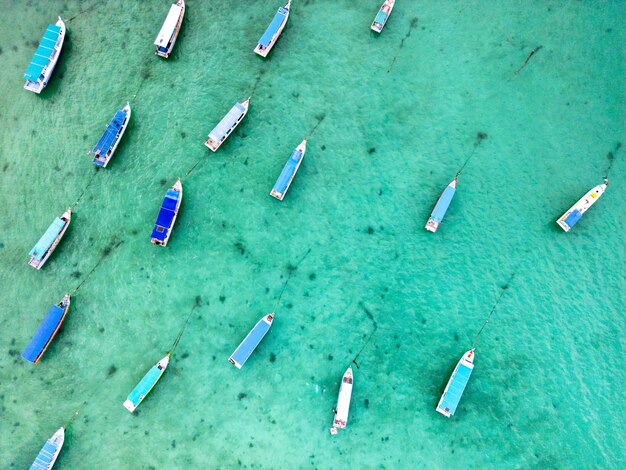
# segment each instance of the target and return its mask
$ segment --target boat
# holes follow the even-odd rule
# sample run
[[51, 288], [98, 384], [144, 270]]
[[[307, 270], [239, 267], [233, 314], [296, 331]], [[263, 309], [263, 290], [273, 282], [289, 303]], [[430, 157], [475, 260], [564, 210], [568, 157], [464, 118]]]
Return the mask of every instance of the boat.
[[157, 245], [166, 246], [179, 211], [183, 196], [183, 190], [180, 178], [178, 178], [175, 184], [167, 191], [157, 217], [151, 237], [151, 242]]
[[336, 407], [333, 411], [334, 415], [333, 425], [330, 429], [331, 434], [337, 434], [338, 428], [345, 428], [347, 423], [350, 404], [353, 385], [353, 373], [350, 365], [343, 376], [339, 391]]
[[164, 58], [168, 58], [171, 53], [174, 46], [182, 24], [185, 11], [185, 4], [184, 0], [179, 0], [171, 6], [167, 16], [157, 37], [154, 42], [156, 49], [155, 54]]
[[289, 0], [283, 7], [279, 7], [274, 17], [265, 32], [259, 40], [257, 45], [253, 51], [262, 57], [266, 57], [273, 47], [280, 36], [289, 18], [291, 1]]
[[282, 201], [294, 178], [296, 173], [297, 172], [305, 154], [307, 141], [306, 137], [296, 148], [292, 153], [289, 159], [285, 165], [274, 186], [270, 193], [270, 195]]
[[21, 355], [26, 360], [37, 365], [59, 330], [70, 308], [70, 295], [66, 294], [58, 304], [52, 306], [33, 337]]
[[371, 26], [371, 30], [380, 33], [384, 27], [395, 4], [395, 0], [385, 0], [378, 12]]
[[452, 374], [435, 410], [447, 417], [454, 415], [463, 393], [474, 367], [474, 348], [465, 353], [459, 361]]
[[29, 470], [48, 470], [52, 469], [57, 458], [64, 444], [65, 432], [65, 428], [60, 427], [51, 438], [47, 440], [43, 447], [32, 464]]
[[28, 264], [38, 270], [43, 266], [57, 246], [64, 235], [70, 223], [72, 214], [71, 208], [69, 208], [59, 217], [55, 218], [52, 223], [37, 243], [31, 250], [29, 253], [30, 259]]
[[106, 128], [101, 138], [93, 149], [88, 152], [88, 156], [92, 151], [94, 154], [93, 163], [101, 167], [106, 167], [113, 155], [126, 129], [131, 116], [131, 108], [128, 102], [125, 107], [120, 110], [118, 110]]
[[456, 191], [457, 181], [457, 177], [455, 177], [448, 185], [441, 194], [437, 202], [434, 207], [425, 227], [427, 231], [436, 232], [439, 227]]
[[162, 376], [168, 366], [170, 357], [170, 353], [166, 353], [168, 354], [163, 358], [149, 370], [128, 396], [123, 405], [128, 411], [133, 412], [151, 391]]
[[63, 46], [66, 30], [66, 26], [60, 16], [55, 24], [49, 24], [39, 45], [35, 52], [33, 57], [23, 76], [25, 82], [24, 89], [40, 94], [39, 93], [46, 87], [57, 62]]
[[250, 97], [242, 103], [237, 102], [218, 124], [209, 134], [205, 145], [213, 151], [216, 151], [237, 126], [248, 112]]
[[557, 223], [566, 233], [579, 221], [582, 216], [602, 195], [605, 191], [609, 183], [606, 179], [604, 184], [597, 185], [590, 190], [575, 204], [557, 220]]
[[274, 317], [274, 312], [261, 318], [240, 344], [232, 354], [228, 360], [240, 370], [252, 353], [256, 348], [267, 333], [272, 325]]

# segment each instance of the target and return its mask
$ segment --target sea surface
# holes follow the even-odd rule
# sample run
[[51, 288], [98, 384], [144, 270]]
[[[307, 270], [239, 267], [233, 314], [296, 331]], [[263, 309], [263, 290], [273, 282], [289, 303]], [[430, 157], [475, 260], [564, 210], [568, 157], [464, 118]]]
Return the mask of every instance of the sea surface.
[[[0, 1], [0, 245], [0, 468], [28, 468], [45, 441], [61, 426], [67, 426], [66, 440], [55, 469], [317, 468], [322, 469], [625, 468], [625, 257], [626, 165], [624, 159], [626, 3], [619, 1], [399, 1], [380, 36], [368, 30], [382, 0], [293, 0], [290, 21], [266, 61], [252, 52], [281, 1], [188, 1], [182, 32], [168, 61], [154, 56], [153, 44], [171, 1]], [[39, 96], [24, 90], [21, 78], [46, 27], [61, 14], [69, 30], [61, 57], [47, 88]], [[46, 313], [67, 292], [73, 293], [71, 309], [61, 330], [37, 367], [19, 357]], [[494, 305], [495, 310], [476, 343], [475, 369], [455, 415], [447, 419], [434, 410], [456, 362], [470, 348]], [[131, 123], [109, 167], [97, 170], [86, 152], [95, 145], [109, 119], [128, 101], [132, 106]], [[185, 199], [167, 248], [151, 245], [150, 235], [163, 195], [180, 175]], [[64, 240], [40, 272], [27, 266], [28, 252], [53, 220], [70, 206], [75, 214]], [[202, 145], [208, 133], [236, 102], [251, 96], [250, 113], [216, 154]], [[240, 371], [227, 358], [261, 316], [276, 310], [272, 330]], [[121, 404], [151, 366], [173, 349], [170, 367], [134, 415]], [[606, 175], [610, 165], [609, 188], [569, 234], [554, 221]], [[289, 154], [308, 135], [307, 154], [284, 201], [268, 196]], [[352, 364], [355, 376], [348, 428], [329, 434], [342, 373]], [[423, 230], [434, 203], [469, 156], [449, 211], [436, 235]], [[178, 347], [172, 346], [189, 318]]]

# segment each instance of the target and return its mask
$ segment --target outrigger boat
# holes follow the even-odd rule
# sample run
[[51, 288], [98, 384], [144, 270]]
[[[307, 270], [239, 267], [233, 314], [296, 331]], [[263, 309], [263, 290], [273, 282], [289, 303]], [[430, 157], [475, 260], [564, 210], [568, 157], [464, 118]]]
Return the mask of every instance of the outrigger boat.
[[330, 429], [330, 433], [334, 435], [337, 433], [338, 428], [345, 428], [347, 423], [350, 404], [353, 385], [353, 373], [350, 365], [343, 376], [339, 391], [336, 408], [333, 410], [334, 414], [333, 426]]
[[155, 224], [151, 237], [151, 242], [157, 245], [166, 246], [179, 211], [183, 196], [183, 190], [180, 178], [178, 178], [175, 184], [167, 191], [158, 215]]
[[23, 76], [25, 82], [24, 89], [35, 92], [39, 94], [46, 86], [54, 69], [57, 62], [63, 46], [66, 30], [66, 26], [60, 16], [55, 24], [49, 24], [39, 45], [35, 52], [33, 57]]
[[425, 226], [426, 230], [433, 232], [436, 232], [443, 219], [447, 210], [456, 191], [457, 181], [457, 177], [455, 177], [448, 185], [441, 194]]
[[37, 365], [59, 330], [70, 308], [70, 295], [66, 294], [60, 302], [52, 307], [40, 325], [37, 331], [23, 352], [22, 357], [26, 360]]
[[270, 195], [282, 201], [294, 178], [296, 173], [297, 172], [305, 154], [307, 141], [305, 138], [292, 153], [270, 193]]
[[164, 58], [168, 58], [171, 53], [174, 46], [182, 24], [185, 11], [185, 4], [184, 0], [179, 0], [171, 6], [167, 16], [157, 37], [155, 40], [154, 44], [156, 48], [155, 54]]
[[32, 464], [29, 470], [48, 470], [52, 469], [57, 458], [64, 444], [65, 430], [62, 426], [50, 439], [48, 439]]
[[267, 333], [272, 325], [274, 317], [274, 312], [261, 318], [240, 344], [232, 354], [228, 360], [240, 370], [252, 353], [256, 348]]
[[286, 24], [289, 17], [291, 0], [289, 0], [284, 6], [279, 8], [267, 29], [259, 40], [257, 45], [253, 51], [262, 57], [266, 57], [273, 47], [280, 36]]
[[92, 151], [94, 154], [93, 163], [101, 167], [106, 167], [113, 155], [127, 127], [131, 114], [131, 108], [129, 103], [122, 109], [117, 111], [113, 118], [107, 126], [102, 136], [94, 148], [88, 152], [88, 156]]
[[575, 204], [557, 220], [557, 223], [566, 233], [579, 221], [582, 216], [602, 195], [605, 191], [609, 183], [606, 179], [604, 184], [598, 185], [590, 190]]
[[162, 376], [168, 366], [170, 357], [170, 353], [166, 353], [168, 354], [163, 358], [154, 366], [150, 369], [128, 396], [123, 405], [128, 411], [133, 412], [151, 391]]
[[371, 26], [371, 30], [380, 33], [384, 27], [395, 4], [395, 0], [385, 0], [377, 14]]
[[458, 363], [451, 376], [435, 410], [447, 417], [454, 415], [463, 393], [474, 367], [474, 348], [465, 353]]
[[213, 151], [216, 151], [237, 126], [248, 112], [250, 97], [242, 103], [237, 102], [218, 124], [209, 134], [205, 145]]
[[52, 223], [37, 243], [29, 253], [30, 259], [28, 264], [38, 270], [43, 266], [57, 246], [64, 235], [70, 223], [72, 212], [69, 207], [60, 217], [55, 218]]

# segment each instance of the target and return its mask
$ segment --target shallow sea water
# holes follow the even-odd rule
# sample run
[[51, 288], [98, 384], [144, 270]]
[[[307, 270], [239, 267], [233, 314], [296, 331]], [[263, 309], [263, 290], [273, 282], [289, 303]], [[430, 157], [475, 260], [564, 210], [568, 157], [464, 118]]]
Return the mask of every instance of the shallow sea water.
[[[71, 420], [57, 468], [622, 468], [626, 465], [624, 375], [624, 212], [626, 208], [624, 149], [624, 54], [626, 9], [623, 2], [471, 2], [399, 0], [381, 36], [368, 30], [381, 0], [294, 0], [288, 25], [267, 61], [251, 52], [280, 1], [187, 2], [187, 15], [173, 55], [167, 62], [154, 56], [152, 43], [170, 6], [168, 1], [82, 3], [74, 1], [24, 2], [1, 0], [0, 5], [0, 178], [4, 227], [0, 234], [0, 285], [5, 293], [0, 315], [0, 468], [27, 468], [49, 435]], [[50, 83], [40, 96], [24, 91], [20, 79], [45, 28], [59, 14], [69, 21], [65, 48]], [[467, 349], [505, 285], [509, 285], [478, 342], [474, 372], [455, 416], [447, 420], [434, 410], [454, 365]], [[80, 285], [63, 328], [37, 367], [19, 356], [52, 303]], [[131, 124], [109, 167], [97, 172], [86, 155], [112, 116], [128, 100], [133, 106]], [[149, 237], [162, 197], [177, 176], [182, 176], [185, 201], [167, 248], [151, 246]], [[51, 221], [79, 198], [71, 228], [40, 273], [27, 266], [27, 254]], [[187, 328], [163, 378], [133, 416], [121, 404], [146, 371], [166, 354], [196, 303]], [[241, 371], [227, 363], [230, 354], [260, 317], [271, 312], [290, 271], [291, 275], [271, 330]], [[329, 435], [340, 377], [375, 328], [376, 332], [359, 357], [348, 429]], [[605, 175], [614, 154], [608, 191], [570, 233], [564, 234], [554, 221]], [[250, 113], [215, 155], [202, 145], [207, 134], [235, 102], [252, 96]], [[291, 151], [317, 125], [302, 165], [284, 201], [276, 201], [268, 195]], [[445, 220], [436, 235], [423, 228], [438, 195], [472, 152]], [[516, 75], [531, 49], [543, 46]]]

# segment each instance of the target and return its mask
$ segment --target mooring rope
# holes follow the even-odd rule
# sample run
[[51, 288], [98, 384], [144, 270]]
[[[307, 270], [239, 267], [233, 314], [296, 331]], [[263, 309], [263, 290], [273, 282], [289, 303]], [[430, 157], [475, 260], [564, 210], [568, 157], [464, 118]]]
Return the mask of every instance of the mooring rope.
[[507, 282], [503, 287], [491, 310], [475, 337], [472, 345], [472, 349], [474, 349], [477, 342], [481, 334], [491, 318], [495, 311], [498, 305], [502, 299], [504, 294], [505, 293], [516, 274], [517, 268], [511, 275]]

